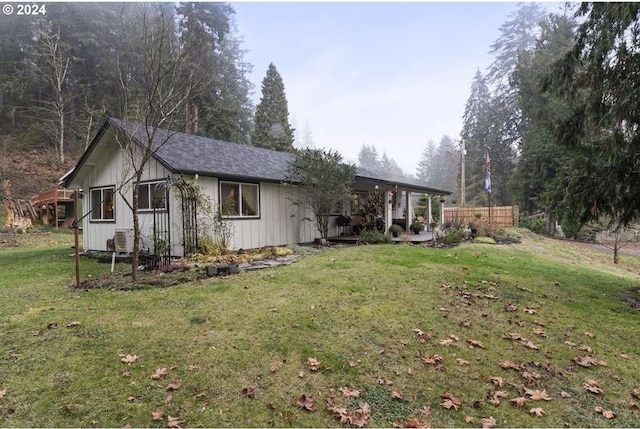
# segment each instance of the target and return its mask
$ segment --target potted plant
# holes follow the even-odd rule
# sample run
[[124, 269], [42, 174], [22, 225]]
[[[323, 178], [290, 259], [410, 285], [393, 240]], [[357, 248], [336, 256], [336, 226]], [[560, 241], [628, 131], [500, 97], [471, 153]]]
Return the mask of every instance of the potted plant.
[[424, 224], [418, 221], [414, 221], [410, 226], [410, 230], [411, 228], [413, 230], [415, 234], [419, 234], [424, 228]]
[[393, 237], [397, 237], [404, 231], [402, 227], [396, 224], [394, 224], [390, 226], [389, 230], [391, 233]]

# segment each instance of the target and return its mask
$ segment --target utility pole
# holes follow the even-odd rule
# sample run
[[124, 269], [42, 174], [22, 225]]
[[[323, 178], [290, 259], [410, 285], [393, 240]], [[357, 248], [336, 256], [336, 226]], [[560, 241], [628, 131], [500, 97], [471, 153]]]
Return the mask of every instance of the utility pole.
[[460, 203], [460, 207], [464, 207], [465, 203], [466, 193], [465, 168], [465, 162], [466, 150], [465, 141], [463, 138], [461, 141], [462, 148], [461, 155], [461, 184]]

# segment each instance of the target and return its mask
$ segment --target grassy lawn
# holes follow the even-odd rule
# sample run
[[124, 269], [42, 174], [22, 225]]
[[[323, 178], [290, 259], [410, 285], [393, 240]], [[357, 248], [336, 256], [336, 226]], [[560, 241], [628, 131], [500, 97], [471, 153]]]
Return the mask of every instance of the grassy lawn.
[[[332, 249], [302, 259], [293, 265], [159, 289], [124, 291], [75, 289], [70, 235], [41, 235], [46, 247], [30, 236], [25, 246], [0, 249], [0, 425], [8, 427], [165, 427], [169, 426], [244, 427], [340, 427], [340, 418], [371, 427], [430, 424], [439, 427], [477, 427], [494, 422], [498, 427], [640, 427], [640, 313], [623, 302], [621, 293], [638, 287], [638, 263], [628, 258], [615, 269], [605, 259], [561, 242], [529, 236], [522, 244], [506, 246], [467, 244], [451, 249], [433, 249], [399, 244]], [[106, 275], [110, 266], [82, 259], [82, 277]]]

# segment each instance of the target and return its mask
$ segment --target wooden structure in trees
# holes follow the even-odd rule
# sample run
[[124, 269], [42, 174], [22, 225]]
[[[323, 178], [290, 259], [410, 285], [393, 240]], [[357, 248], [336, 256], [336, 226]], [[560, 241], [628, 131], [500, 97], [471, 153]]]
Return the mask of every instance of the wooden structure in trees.
[[[467, 207], [463, 208], [453, 207], [444, 208], [444, 223], [457, 221], [466, 224], [470, 223], [485, 224], [489, 224], [489, 207]], [[515, 206], [499, 206], [491, 207], [491, 211], [490, 218], [492, 226], [511, 227], [518, 227], [519, 215], [519, 208], [516, 204]]]
[[69, 227], [75, 220], [74, 209], [73, 190], [56, 189], [51, 191], [41, 193], [30, 198], [30, 204], [36, 214], [36, 219], [40, 219], [45, 225], [54, 225], [57, 229], [60, 225], [64, 228]]

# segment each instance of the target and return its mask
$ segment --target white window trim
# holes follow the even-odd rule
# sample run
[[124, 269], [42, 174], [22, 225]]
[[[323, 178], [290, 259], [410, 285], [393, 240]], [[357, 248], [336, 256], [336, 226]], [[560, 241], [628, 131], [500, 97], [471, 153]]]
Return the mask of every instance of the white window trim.
[[[239, 190], [238, 201], [239, 214], [235, 215], [227, 215], [223, 214], [222, 217], [226, 219], [259, 219], [261, 214], [260, 203], [260, 187], [259, 183], [244, 182], [226, 181], [221, 180], [219, 183], [219, 201], [221, 208], [223, 203], [222, 198], [222, 184], [238, 185]], [[250, 186], [256, 188], [257, 206], [257, 215], [243, 215], [242, 204], [242, 198], [243, 186]]]
[[[93, 210], [94, 205], [93, 196], [94, 191], [100, 191], [100, 218], [94, 218], [93, 216], [95, 212], [92, 212], [89, 216], [89, 222], [111, 222], [115, 223], [116, 212], [115, 207], [115, 200], [116, 196], [114, 184], [109, 186], [104, 186], [100, 187], [90, 188], [89, 192], [90, 196], [90, 210]], [[104, 212], [103, 214], [104, 204], [104, 190], [112, 190], [113, 218], [104, 218]]]
[[[138, 186], [147, 186], [149, 191], [147, 195], [149, 199], [148, 204], [149, 202], [149, 208], [137, 208], [137, 213], [145, 213], [162, 212], [167, 211], [168, 199], [165, 202], [165, 207], [160, 207], [158, 208], [152, 207], [151, 196], [151, 187], [163, 182], [165, 181], [159, 180], [154, 181], [150, 181], [142, 182]], [[140, 193], [138, 190], [138, 207], [140, 204]]]

